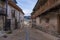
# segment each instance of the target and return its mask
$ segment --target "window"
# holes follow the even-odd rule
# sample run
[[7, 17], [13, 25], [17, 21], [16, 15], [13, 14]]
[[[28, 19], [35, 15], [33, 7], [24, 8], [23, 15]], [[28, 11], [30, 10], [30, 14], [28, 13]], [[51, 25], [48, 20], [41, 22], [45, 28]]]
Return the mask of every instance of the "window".
[[46, 18], [46, 23], [49, 23], [49, 18]]
[[40, 24], [41, 22], [41, 17], [40, 19]]
[[15, 17], [15, 10], [11, 10], [12, 16], [14, 19]]

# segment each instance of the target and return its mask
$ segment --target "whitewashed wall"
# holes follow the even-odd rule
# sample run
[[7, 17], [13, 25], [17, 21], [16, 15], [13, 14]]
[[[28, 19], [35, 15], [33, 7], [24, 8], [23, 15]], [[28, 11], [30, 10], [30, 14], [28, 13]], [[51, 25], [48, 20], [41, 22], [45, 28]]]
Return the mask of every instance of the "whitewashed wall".
[[20, 23], [21, 29], [24, 25], [24, 15], [21, 11], [20, 13]]
[[[8, 4], [7, 10], [8, 8], [7, 13], [8, 17], [6, 18], [11, 19], [11, 27], [14, 26], [15, 24], [15, 18], [18, 19], [17, 20], [17, 22], [21, 22], [18, 24], [22, 26], [21, 27], [23, 26], [24, 22], [24, 14], [20, 11], [19, 11], [13, 7]], [[15, 10], [15, 17], [14, 19], [13, 17], [12, 19], [12, 15], [11, 11], [14, 10]], [[6, 5], [3, 6], [6, 8]], [[11, 28], [13, 29], [15, 27]], [[21, 21], [22, 19], [22, 23]]]
[[9, 4], [7, 8], [8, 9], [7, 12], [8, 17], [6, 18], [11, 19], [12, 19], [11, 12], [11, 8], [12, 8]]
[[17, 10], [15, 10], [15, 15], [17, 19], [17, 22], [19, 22], [19, 11]]

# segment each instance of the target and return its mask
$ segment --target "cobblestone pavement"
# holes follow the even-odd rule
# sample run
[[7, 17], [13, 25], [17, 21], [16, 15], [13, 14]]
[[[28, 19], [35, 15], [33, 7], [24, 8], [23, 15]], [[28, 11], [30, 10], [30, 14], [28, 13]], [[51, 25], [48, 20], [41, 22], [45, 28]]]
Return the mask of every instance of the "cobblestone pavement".
[[21, 30], [16, 30], [16, 31], [9, 35], [8, 36], [7, 38], [1, 37], [0, 36], [0, 40], [50, 40], [52, 39], [47, 39], [41, 32], [33, 28], [31, 28], [25, 27], [24, 29], [20, 31]]
[[23, 31], [18, 30], [14, 31], [12, 34], [8, 34], [7, 37], [8, 38], [0, 37], [0, 40], [25, 40], [25, 32]]

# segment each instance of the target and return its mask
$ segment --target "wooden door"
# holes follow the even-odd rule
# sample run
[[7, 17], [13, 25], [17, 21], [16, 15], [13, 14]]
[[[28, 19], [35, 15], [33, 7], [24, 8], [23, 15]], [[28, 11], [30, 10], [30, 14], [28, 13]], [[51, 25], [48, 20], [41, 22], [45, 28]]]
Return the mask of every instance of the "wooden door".
[[4, 16], [0, 16], [0, 31], [3, 30], [4, 22]]
[[60, 34], [60, 13], [58, 16], [58, 34]]

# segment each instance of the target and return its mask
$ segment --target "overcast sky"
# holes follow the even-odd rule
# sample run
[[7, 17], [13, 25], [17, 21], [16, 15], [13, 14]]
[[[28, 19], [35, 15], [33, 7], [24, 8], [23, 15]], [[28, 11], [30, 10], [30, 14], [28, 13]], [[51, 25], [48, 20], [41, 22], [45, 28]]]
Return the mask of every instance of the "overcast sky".
[[15, 0], [17, 1], [17, 5], [24, 11], [25, 15], [25, 16], [29, 16], [32, 11], [32, 10], [34, 7], [37, 1], [38, 0]]

